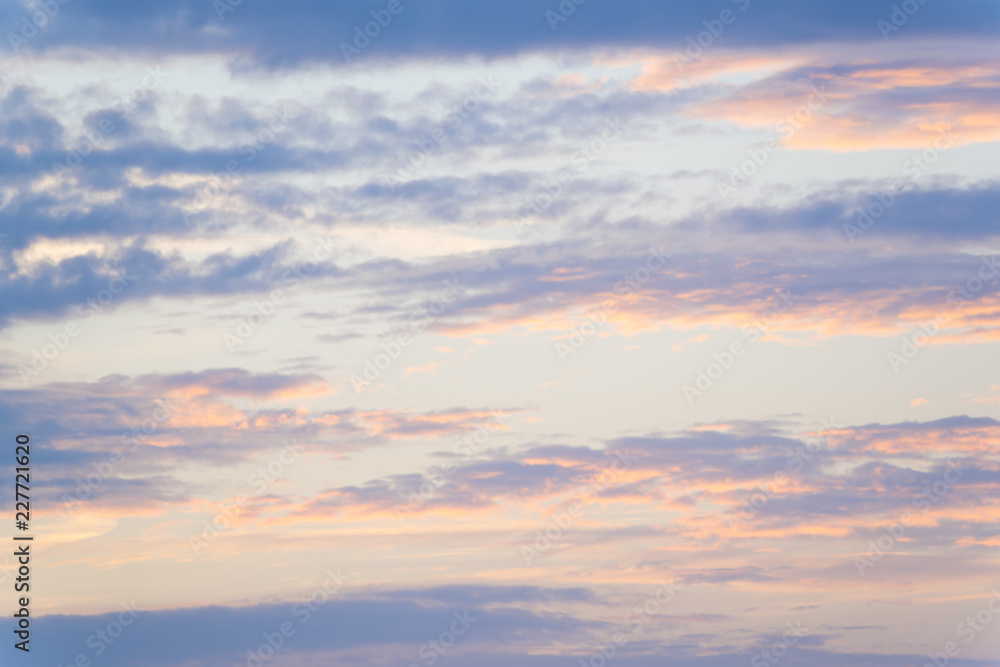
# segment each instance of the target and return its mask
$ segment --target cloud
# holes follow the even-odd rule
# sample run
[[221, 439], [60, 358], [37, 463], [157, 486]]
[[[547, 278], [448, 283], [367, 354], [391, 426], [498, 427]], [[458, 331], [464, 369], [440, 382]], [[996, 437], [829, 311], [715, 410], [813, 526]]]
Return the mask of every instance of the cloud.
[[[438, 0], [420, 5], [404, 1], [401, 11], [373, 39], [360, 42], [364, 49], [356, 59], [360, 62], [398, 58], [437, 59], [471, 57], [492, 58], [536, 52], [627, 47], [683, 49], [687, 39], [706, 29], [702, 22], [717, 19], [725, 8], [738, 13], [738, 22], [725, 32], [726, 45], [747, 48], [766, 46], [790, 46], [819, 41], [883, 42], [877, 21], [890, 18], [891, 8], [855, 0], [840, 3], [829, 0], [805, 5], [787, 0], [737, 11], [741, 4], [717, 0], [695, 6], [675, 0], [654, 4], [631, 0], [613, 5], [594, 3], [577, 6], [565, 22], [550, 20], [545, 11], [559, 12], [559, 4], [541, 5], [525, 0], [484, 2], [474, 15], [464, 11], [459, 0]], [[385, 3], [371, 3], [365, 7], [331, 5], [302, 0], [282, 4], [280, 8], [267, 5], [224, 6], [232, 11], [217, 12], [212, 6], [186, 0], [173, 0], [152, 6], [128, 7], [117, 1], [66, 7], [24, 49], [30, 53], [79, 49], [109, 53], [150, 54], [221, 54], [240, 64], [285, 67], [318, 62], [342, 66], [347, 64], [341, 44], [355, 40], [355, 29], [372, 20], [370, 11], [384, 11]], [[946, 8], [929, 3], [921, 7], [896, 40], [988, 36], [996, 28], [998, 16], [991, 2], [976, 1]], [[25, 10], [9, 1], [7, 21], [13, 29]]]
[[[578, 635], [599, 624], [563, 615], [519, 609], [516, 603], [589, 598], [587, 592], [537, 589], [528, 587], [455, 587], [422, 591], [394, 591], [387, 595], [346, 594], [351, 580], [338, 586], [326, 577], [327, 587], [317, 586], [316, 593], [285, 604], [266, 604], [238, 607], [207, 607], [148, 611], [131, 599], [123, 603], [138, 610], [133, 616], [128, 611], [90, 616], [49, 615], [32, 621], [40, 636], [60, 637], [60, 643], [32, 643], [32, 653], [39, 660], [55, 664], [71, 663], [79, 652], [95, 660], [99, 650], [102, 664], [135, 667], [230, 664], [246, 660], [248, 651], [254, 651], [287, 622], [293, 632], [276, 659], [294, 664], [327, 652], [366, 648], [383, 654], [388, 650], [400, 659], [415, 656], [420, 647], [450, 631], [458, 613], [461, 643], [489, 644]], [[119, 635], [107, 626], [119, 624], [121, 618], [130, 622]], [[6, 630], [12, 625], [9, 620], [2, 623]]]
[[[419, 413], [397, 410], [326, 409], [302, 407], [302, 401], [330, 395], [330, 386], [315, 374], [257, 373], [231, 368], [177, 373], [159, 373], [136, 376], [111, 375], [91, 383], [52, 383], [29, 389], [0, 389], [0, 416], [16, 422], [38, 442], [34, 459], [49, 471], [34, 487], [56, 515], [102, 511], [115, 518], [160, 509], [213, 504], [203, 499], [214, 490], [200, 482], [187, 481], [182, 471], [194, 461], [209, 467], [236, 468], [258, 459], [267, 462], [269, 454], [293, 442], [307, 455], [330, 460], [364, 449], [412, 440], [459, 439], [488, 427], [490, 434], [509, 432], [510, 427], [495, 420], [520, 409], [491, 410], [460, 407]], [[266, 514], [284, 513], [294, 506], [285, 502], [264, 508]]]
[[[724, 119], [745, 127], [770, 129], [784, 147], [802, 150], [825, 150], [844, 152], [882, 148], [950, 148], [971, 143], [990, 142], [999, 139], [993, 110], [1000, 93], [1000, 70], [996, 61], [988, 59], [945, 62], [927, 59], [918, 51], [906, 60], [855, 63], [851, 55], [817, 56], [819, 62], [802, 63], [802, 55], [789, 55], [786, 60], [734, 61], [723, 58], [720, 63], [698, 64], [708, 74], [730, 74], [738, 68], [778, 68], [777, 72], [741, 86], [730, 86], [730, 93], [691, 103], [689, 114]], [[675, 86], [676, 69], [664, 59], [650, 65], [654, 72], [643, 75], [635, 84], [644, 91]]]
[[408, 367], [404, 374], [419, 373], [423, 373], [428, 372], [432, 374], [436, 374], [436, 371], [443, 365], [439, 362], [430, 362], [421, 366]]
[[[459, 586], [442, 589], [351, 592], [350, 578], [340, 586], [328, 583], [338, 576], [332, 569], [325, 589], [320, 584], [312, 596], [282, 604], [147, 610], [134, 600], [125, 600], [117, 613], [78, 616], [50, 615], [32, 619], [38, 636], [59, 636], [63, 642], [31, 644], [39, 660], [54, 664], [72, 663], [78, 653], [112, 667], [206, 667], [219, 664], [244, 664], [251, 652], [268, 656], [268, 661], [283, 667], [301, 667], [317, 662], [355, 662], [363, 658], [367, 664], [383, 667], [426, 659], [429, 654], [443, 665], [475, 664], [496, 667], [513, 663], [535, 667], [570, 667], [589, 657], [589, 651], [619, 629], [618, 625], [525, 607], [554, 602], [591, 602], [591, 594], [582, 590], [529, 587]], [[745, 651], [705, 650], [697, 644], [705, 636], [691, 635], [660, 643], [640, 638], [620, 647], [615, 660], [628, 667], [654, 667], [669, 657], [670, 663], [685, 667], [722, 667], [747, 660], [755, 650], [772, 644], [775, 638], [764, 631], [743, 636]], [[833, 652], [820, 648], [830, 637], [811, 629], [789, 651], [787, 664], [805, 667], [885, 667], [906, 667], [919, 659], [915, 656]], [[987, 667], [988, 661], [962, 660], [967, 667]], [[13, 624], [8, 618], [1, 624], [8, 633]], [[269, 651], [268, 636], [279, 649]], [[545, 655], [533, 648], [546, 647]]]
[[[516, 529], [566, 510], [572, 502], [583, 503], [586, 518], [582, 527], [567, 531], [566, 540], [582, 549], [594, 534], [612, 533], [621, 528], [612, 518], [615, 510], [631, 509], [642, 527], [653, 507], [672, 512], [671, 537], [676, 541], [750, 540], [764, 542], [819, 534], [830, 540], [830, 554], [844, 548], [843, 561], [849, 564], [853, 549], [876, 530], [909, 511], [921, 518], [908, 535], [906, 549], [915, 553], [938, 544], [959, 547], [967, 535], [987, 536], [996, 508], [983, 509], [982, 490], [999, 480], [998, 464], [992, 452], [1000, 433], [1000, 424], [990, 419], [957, 417], [931, 422], [823, 429], [820, 442], [786, 433], [767, 424], [732, 424], [729, 430], [691, 430], [668, 436], [625, 437], [610, 441], [603, 450], [553, 445], [528, 447], [517, 452], [493, 447], [476, 460], [449, 461], [448, 466], [431, 468], [423, 475], [399, 475], [370, 481], [363, 485], [328, 489], [273, 521], [277, 524], [324, 521], [328, 518], [431, 521], [435, 516], [473, 523], [505, 507], [508, 529]], [[692, 582], [770, 581], [778, 576], [771, 569], [721, 568], [677, 571], [673, 573]], [[621, 469], [613, 464], [622, 452], [629, 463]]]

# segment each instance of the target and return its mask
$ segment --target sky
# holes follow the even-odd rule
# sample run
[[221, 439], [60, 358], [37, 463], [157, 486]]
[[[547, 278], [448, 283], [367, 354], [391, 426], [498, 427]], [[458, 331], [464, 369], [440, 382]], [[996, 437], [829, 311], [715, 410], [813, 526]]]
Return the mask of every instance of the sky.
[[[385, 0], [346, 2], [239, 0], [0, 0], [0, 421], [12, 479], [17, 436], [31, 438], [31, 652], [15, 648], [17, 557], [6, 547], [1, 558], [3, 666], [240, 667], [663, 667], [986, 667], [1000, 658], [1000, 221], [1000, 3], [988, 0], [702, 0]], [[14, 484], [4, 483], [3, 510], [14, 515]]]

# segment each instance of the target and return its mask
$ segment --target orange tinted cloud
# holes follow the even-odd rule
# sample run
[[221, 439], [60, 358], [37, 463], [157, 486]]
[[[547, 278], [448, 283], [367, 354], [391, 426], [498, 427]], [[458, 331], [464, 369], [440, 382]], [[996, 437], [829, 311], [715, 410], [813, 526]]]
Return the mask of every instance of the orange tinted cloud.
[[641, 72], [632, 83], [632, 88], [642, 91], [665, 91], [700, 83], [708, 83], [728, 77], [753, 73], [764, 75], [798, 66], [802, 61], [802, 57], [748, 56], [744, 54], [723, 54], [712, 57], [708, 56], [695, 60], [678, 59], [676, 55], [672, 54], [668, 56], [652, 56], [641, 59]]
[[[1000, 140], [1000, 114], [996, 110], [995, 93], [1000, 87], [1000, 63], [989, 61], [970, 63], [931, 62], [924, 64], [851, 62], [851, 57], [840, 56], [835, 67], [819, 56], [809, 65], [804, 57], [752, 57], [718, 54], [678, 67], [674, 56], [658, 56], [642, 59], [642, 71], [632, 84], [635, 89], [647, 91], [671, 91], [686, 82], [715, 83], [729, 81], [730, 94], [693, 103], [687, 113], [698, 118], [714, 118], [750, 128], [774, 128], [786, 148], [843, 152], [887, 148], [923, 148], [933, 145], [942, 132], [951, 131], [957, 145]], [[823, 91], [822, 100], [813, 95], [816, 89]]]
[[356, 413], [357, 422], [374, 435], [390, 435], [403, 438], [412, 437], [428, 437], [457, 434], [485, 426], [491, 429], [504, 430], [510, 428], [502, 423], [502, 417], [497, 412], [488, 410], [463, 410], [438, 411], [414, 415], [407, 412], [388, 410], [360, 412]]
[[421, 366], [415, 366], [409, 367], [405, 370], [405, 374], [429, 372], [433, 374], [443, 365], [438, 362], [430, 362]]

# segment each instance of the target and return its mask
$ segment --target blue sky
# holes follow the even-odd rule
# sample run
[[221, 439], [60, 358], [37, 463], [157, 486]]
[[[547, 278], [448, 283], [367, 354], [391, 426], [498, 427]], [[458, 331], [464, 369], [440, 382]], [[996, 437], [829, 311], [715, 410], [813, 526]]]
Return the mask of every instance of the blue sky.
[[[353, 665], [687, 665], [918, 666], [941, 654], [960, 667], [994, 664], [1000, 643], [997, 569], [1000, 369], [998, 120], [1000, 7], [994, 2], [560, 1], [393, 0], [353, 3], [174, 0], [152, 4], [79, 0], [0, 3], [0, 415], [10, 431], [31, 433], [39, 512], [35, 649], [14, 662], [171, 667]], [[11, 580], [11, 557], [0, 561], [0, 582]]]

